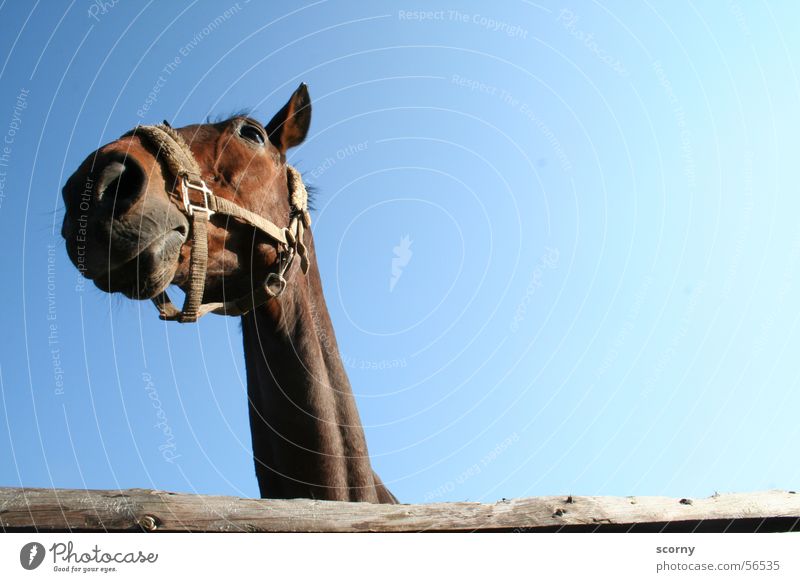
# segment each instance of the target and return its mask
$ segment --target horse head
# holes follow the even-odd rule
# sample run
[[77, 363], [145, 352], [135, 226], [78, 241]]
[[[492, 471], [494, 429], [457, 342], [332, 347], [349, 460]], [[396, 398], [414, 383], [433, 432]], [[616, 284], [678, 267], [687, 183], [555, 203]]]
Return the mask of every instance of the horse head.
[[[302, 198], [292, 189], [305, 191], [297, 173], [286, 162], [286, 150], [303, 142], [310, 126], [311, 106], [306, 85], [300, 85], [286, 104], [266, 125], [246, 116], [235, 116], [222, 122], [192, 125], [174, 129], [168, 125], [140, 127], [91, 153], [68, 180], [62, 191], [66, 209], [62, 229], [69, 257], [82, 274], [107, 293], [119, 292], [133, 299], [155, 299], [165, 317], [164, 292], [172, 283], [190, 294], [195, 286], [196, 303], [210, 304], [219, 311], [238, 316], [261, 288], [266, 289], [264, 300], [276, 289], [261, 284], [277, 273], [282, 280], [296, 252], [306, 253], [302, 240], [309, 217]], [[230, 298], [246, 298], [235, 310]], [[174, 319], [194, 321], [195, 316]], [[299, 262], [308, 265], [304, 255]]]

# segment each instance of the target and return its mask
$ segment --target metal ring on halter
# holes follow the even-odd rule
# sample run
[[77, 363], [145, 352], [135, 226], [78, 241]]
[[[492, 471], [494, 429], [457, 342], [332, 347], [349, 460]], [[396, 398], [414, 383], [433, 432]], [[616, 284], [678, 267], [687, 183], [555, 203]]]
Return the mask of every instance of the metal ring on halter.
[[264, 284], [266, 288], [273, 297], [279, 297], [285, 290], [287, 286], [287, 281], [281, 274], [273, 272], [267, 276]]

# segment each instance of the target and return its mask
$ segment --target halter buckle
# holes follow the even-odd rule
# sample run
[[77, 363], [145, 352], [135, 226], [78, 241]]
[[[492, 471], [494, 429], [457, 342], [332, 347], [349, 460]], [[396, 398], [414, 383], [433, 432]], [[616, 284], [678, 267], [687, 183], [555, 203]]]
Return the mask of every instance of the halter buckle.
[[[194, 211], [201, 211], [207, 213], [208, 218], [215, 213], [209, 206], [209, 196], [213, 196], [213, 193], [202, 179], [195, 183], [191, 181], [188, 177], [184, 175], [181, 181], [181, 187], [182, 199], [185, 211], [191, 217]], [[189, 190], [192, 189], [203, 193], [203, 205], [194, 204], [190, 199]]]
[[[284, 291], [286, 289], [287, 283], [286, 279], [279, 273], [272, 272], [268, 274], [265, 280], [265, 286], [268, 293], [273, 297], [279, 297]], [[277, 289], [272, 288], [277, 286]]]

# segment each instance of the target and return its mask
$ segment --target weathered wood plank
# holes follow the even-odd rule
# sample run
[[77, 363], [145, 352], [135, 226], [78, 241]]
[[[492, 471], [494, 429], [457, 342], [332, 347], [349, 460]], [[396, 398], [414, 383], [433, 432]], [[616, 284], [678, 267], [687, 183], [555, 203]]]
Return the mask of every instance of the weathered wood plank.
[[656, 530], [669, 529], [714, 531], [745, 530], [800, 531], [800, 496], [794, 492], [782, 491], [719, 495], [704, 499], [684, 500], [662, 497], [588, 497], [570, 496], [511, 499], [488, 504], [461, 502], [418, 505], [385, 505], [307, 500], [269, 500], [183, 494], [139, 489], [121, 490], [67, 490], [0, 488], [0, 526], [5, 531], [110, 531], [233, 532], [252, 531], [275, 532], [394, 532], [439, 531], [624, 531], [647, 525]]

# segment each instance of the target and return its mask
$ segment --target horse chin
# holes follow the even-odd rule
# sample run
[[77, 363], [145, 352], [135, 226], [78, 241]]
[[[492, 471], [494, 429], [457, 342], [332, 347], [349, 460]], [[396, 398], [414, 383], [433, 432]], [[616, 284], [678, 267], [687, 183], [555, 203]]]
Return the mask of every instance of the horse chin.
[[157, 237], [151, 242], [137, 255], [125, 263], [100, 276], [94, 277], [93, 281], [98, 288], [109, 293], [119, 292], [131, 299], [140, 300], [153, 298], [163, 291], [171, 284], [178, 267], [181, 248], [185, 240], [183, 233], [174, 230]]

